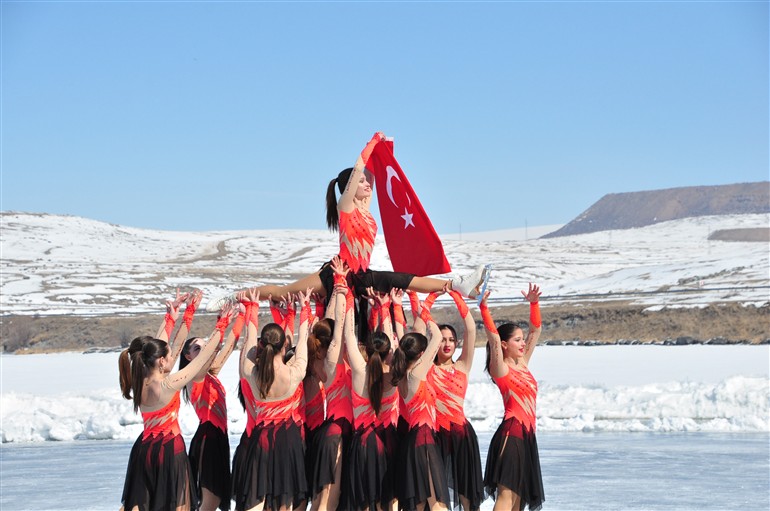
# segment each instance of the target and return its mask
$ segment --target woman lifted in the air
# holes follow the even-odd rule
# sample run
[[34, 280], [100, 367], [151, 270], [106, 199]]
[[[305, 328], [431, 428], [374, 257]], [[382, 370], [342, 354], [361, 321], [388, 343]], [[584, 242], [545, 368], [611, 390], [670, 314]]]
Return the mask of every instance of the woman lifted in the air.
[[[328, 184], [326, 195], [326, 221], [330, 230], [339, 232], [340, 249], [339, 256], [349, 269], [348, 284], [358, 298], [367, 295], [366, 289], [370, 287], [379, 292], [387, 293], [394, 288], [424, 293], [437, 292], [444, 290], [456, 290], [466, 297], [474, 298], [479, 295], [483, 283], [487, 275], [488, 267], [480, 266], [469, 274], [445, 279], [417, 276], [410, 273], [370, 270], [369, 266], [377, 231], [377, 224], [370, 211], [373, 189], [373, 175], [365, 167], [365, 161], [378, 141], [376, 135], [358, 158], [354, 167], [345, 169]], [[269, 284], [250, 288], [261, 296], [274, 298], [294, 295], [309, 288], [323, 296], [330, 297], [333, 289], [333, 271], [327, 261], [318, 271], [299, 280], [285, 285]], [[206, 310], [218, 310], [224, 300], [230, 299], [232, 294], [209, 302]], [[335, 187], [340, 191], [341, 195], [337, 201]], [[418, 245], [414, 250], [421, 250]]]

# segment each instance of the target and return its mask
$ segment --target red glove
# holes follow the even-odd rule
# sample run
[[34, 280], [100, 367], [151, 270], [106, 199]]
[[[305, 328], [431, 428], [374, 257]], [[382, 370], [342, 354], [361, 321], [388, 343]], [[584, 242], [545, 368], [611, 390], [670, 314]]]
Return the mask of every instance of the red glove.
[[487, 330], [495, 334], [498, 334], [495, 323], [490, 312], [486, 303], [482, 302], [480, 306], [480, 310], [484, 325]]
[[396, 322], [400, 324], [404, 327], [406, 327], [406, 321], [402, 305], [394, 302], [393, 309], [394, 316]]
[[170, 313], [166, 313], [165, 318], [165, 324], [164, 328], [166, 333], [167, 338], [169, 339], [171, 338], [171, 334], [173, 330], [175, 325], [175, 321], [173, 317]]
[[462, 318], [465, 319], [469, 311], [468, 307], [464, 299], [460, 293], [454, 290], [448, 292], [453, 299]]
[[530, 323], [533, 327], [537, 328], [541, 327], [541, 317], [539, 305], [539, 302], [530, 302]]
[[413, 320], [417, 318], [418, 312], [420, 309], [419, 303], [419, 299], [416, 292], [412, 291], [406, 291], [409, 298]]
[[194, 302], [188, 304], [186, 308], [183, 316], [183, 320], [186, 326], [188, 331], [190, 330], [194, 315], [196, 311], [196, 306]]
[[235, 339], [239, 339], [244, 325], [246, 321], [246, 317], [248, 312], [248, 308], [246, 311], [240, 311], [233, 324], [232, 332], [235, 338]]

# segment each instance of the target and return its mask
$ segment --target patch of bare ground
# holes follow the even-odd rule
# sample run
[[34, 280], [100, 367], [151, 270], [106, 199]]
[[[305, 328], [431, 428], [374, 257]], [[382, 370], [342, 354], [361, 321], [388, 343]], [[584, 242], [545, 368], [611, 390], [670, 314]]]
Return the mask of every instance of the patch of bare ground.
[[708, 239], [711, 240], [734, 242], [770, 242], [770, 228], [742, 228], [740, 229], [729, 229], [717, 230], [710, 234]]
[[[626, 342], [687, 344], [692, 343], [770, 343], [767, 327], [770, 322], [770, 303], [760, 307], [735, 304], [716, 304], [701, 308], [669, 308], [649, 312], [646, 307], [619, 302], [601, 303], [582, 302], [568, 305], [542, 305], [543, 330], [540, 343], [572, 342], [609, 344]], [[0, 338], [5, 353], [34, 353], [118, 348], [126, 345], [137, 335], [155, 335], [163, 319], [163, 313], [125, 316], [97, 317], [71, 316], [4, 316], [0, 321]], [[527, 322], [529, 315], [528, 304], [492, 307], [493, 316], [498, 324], [508, 321]], [[461, 332], [462, 326], [456, 311], [452, 307], [436, 305], [432, 311], [436, 322], [451, 324]], [[215, 324], [215, 315], [200, 312], [196, 316], [190, 336], [207, 336]], [[472, 313], [477, 320], [477, 345], [484, 345], [486, 338], [478, 311], [472, 306]], [[260, 318], [262, 326], [272, 320], [265, 306]]]

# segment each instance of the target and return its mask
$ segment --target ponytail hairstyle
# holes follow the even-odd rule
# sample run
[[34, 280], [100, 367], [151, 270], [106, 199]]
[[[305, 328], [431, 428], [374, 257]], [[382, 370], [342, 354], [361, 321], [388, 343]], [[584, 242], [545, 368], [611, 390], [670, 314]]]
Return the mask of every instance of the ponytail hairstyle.
[[389, 337], [384, 332], [376, 331], [371, 335], [366, 344], [366, 353], [368, 358], [366, 376], [366, 387], [369, 391], [369, 396], [371, 403], [376, 415], [378, 415], [380, 410], [383, 392], [383, 362], [391, 348], [391, 342]]
[[[501, 340], [501, 342], [509, 340], [514, 334], [516, 329], [521, 329], [521, 327], [518, 323], [507, 322], [497, 327], [498, 334]], [[486, 357], [484, 369], [489, 375], [489, 369], [491, 358], [491, 352], [490, 347], [488, 342], [486, 345]]]
[[[462, 347], [462, 341], [458, 339], [457, 334], [455, 329], [452, 325], [448, 324], [441, 324], [437, 325], [440, 331], [446, 330], [450, 331], [454, 339], [455, 339], [456, 347]], [[433, 361], [436, 366], [439, 362], [438, 356], [438, 352]]]
[[265, 400], [275, 378], [273, 363], [275, 355], [280, 354], [286, 342], [286, 336], [282, 327], [275, 323], [269, 323], [263, 327], [259, 340], [259, 348], [257, 356], [257, 366], [256, 385], [261, 398]]
[[307, 339], [308, 361], [306, 372], [306, 376], [312, 373], [313, 362], [319, 358], [322, 349], [328, 349], [332, 339], [334, 326], [334, 320], [330, 318], [324, 318], [315, 324]]
[[324, 318], [317, 322], [314, 326], [308, 338], [308, 352], [310, 356], [310, 344], [313, 343], [313, 350], [317, 352], [321, 349], [328, 349], [332, 341], [335, 324], [334, 318]]
[[[190, 362], [187, 358], [191, 350], [192, 345], [199, 337], [193, 337], [186, 340], [183, 346], [179, 360], [179, 364], [178, 369], [181, 370], [185, 368]], [[187, 384], [185, 385], [182, 391], [184, 399], [188, 404], [190, 401], [190, 396]]]
[[119, 376], [121, 389], [123, 397], [129, 400], [133, 399], [134, 412], [137, 412], [142, 400], [142, 390], [144, 386], [144, 379], [156, 366], [158, 359], [166, 356], [169, 351], [168, 342], [148, 336], [141, 336], [132, 340], [128, 348], [121, 353], [119, 359]]
[[406, 376], [409, 364], [418, 359], [423, 352], [427, 349], [428, 341], [425, 335], [415, 332], [409, 332], [402, 337], [399, 342], [399, 346], [394, 352], [390, 373], [392, 378], [390, 383], [396, 387], [400, 381]]
[[334, 189], [336, 185], [341, 195], [347, 186], [347, 185], [354, 168], [350, 167], [345, 169], [338, 174], [338, 176], [330, 181], [327, 187], [326, 198], [326, 220], [329, 230], [333, 232], [337, 231], [339, 222], [338, 215], [336, 194]]

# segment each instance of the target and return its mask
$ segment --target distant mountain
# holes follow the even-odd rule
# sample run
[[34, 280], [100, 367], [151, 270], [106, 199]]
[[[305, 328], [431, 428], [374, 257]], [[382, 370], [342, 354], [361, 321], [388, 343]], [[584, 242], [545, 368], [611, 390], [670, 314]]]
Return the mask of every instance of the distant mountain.
[[761, 182], [714, 186], [698, 186], [636, 192], [609, 194], [603, 197], [575, 219], [557, 230], [543, 236], [544, 239], [610, 230], [636, 228], [667, 221], [698, 216], [744, 214], [760, 214], [770, 212], [770, 182]]

